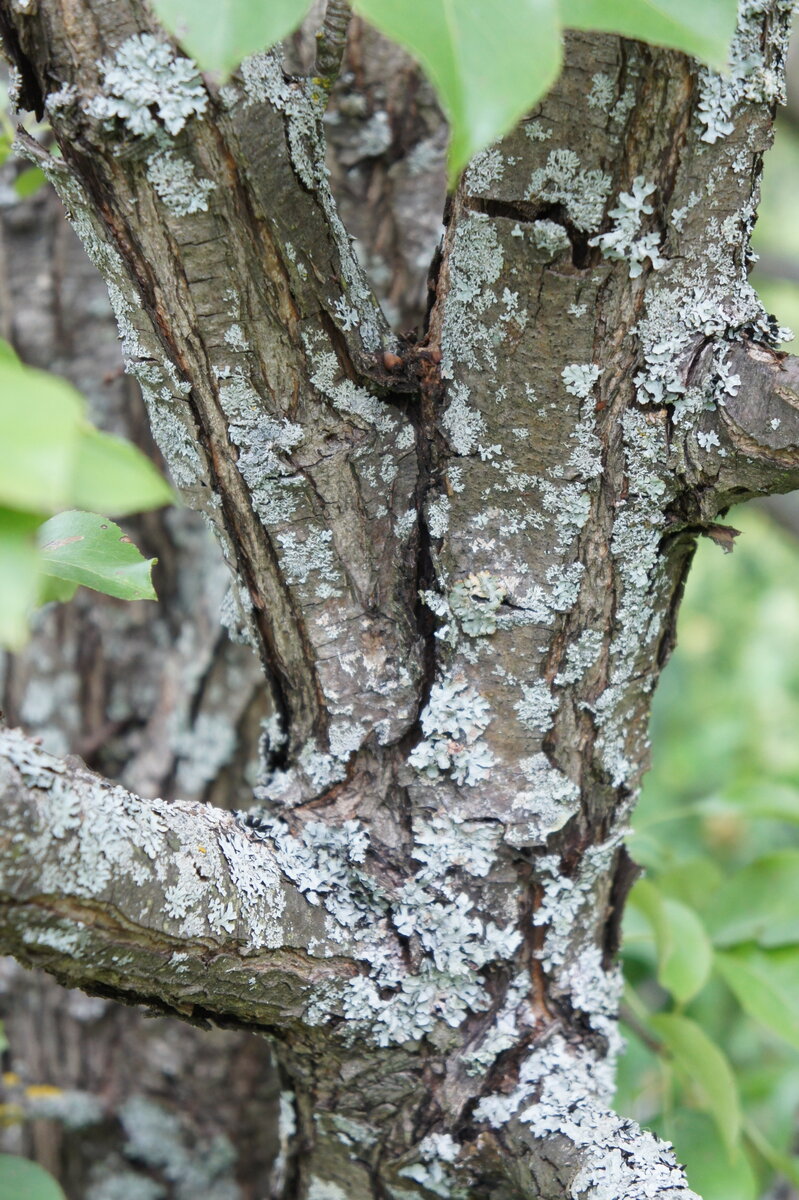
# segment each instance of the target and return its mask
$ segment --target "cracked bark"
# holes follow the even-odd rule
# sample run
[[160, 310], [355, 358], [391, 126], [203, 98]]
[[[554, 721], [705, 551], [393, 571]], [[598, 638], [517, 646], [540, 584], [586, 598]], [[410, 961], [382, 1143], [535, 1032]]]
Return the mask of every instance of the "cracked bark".
[[[319, 106], [301, 80], [284, 76], [273, 58], [250, 63], [225, 93], [209, 86], [207, 107], [169, 145], [206, 182], [205, 207], [178, 216], [154, 181], [152, 158], [164, 149], [90, 116], [89, 103], [104, 87], [99, 61], [149, 25], [138, 5], [86, 0], [65, 13], [45, 2], [33, 14], [0, 4], [7, 51], [20, 68], [29, 104], [70, 86], [50, 113], [64, 161], [44, 164], [117, 300], [130, 368], [144, 384], [156, 438], [188, 500], [208, 514], [237, 576], [240, 628], [259, 652], [274, 714], [256, 816], [248, 820], [121, 792], [6, 735], [8, 833], [0, 851], [6, 948], [72, 982], [183, 1015], [269, 1031], [294, 1102], [297, 1130], [284, 1172], [284, 1196], [538, 1195], [546, 1200], [589, 1194], [689, 1196], [678, 1167], [659, 1144], [606, 1110], [615, 1035], [614, 951], [621, 906], [633, 875], [620, 838], [646, 762], [646, 726], [653, 687], [673, 645], [675, 617], [694, 541], [734, 500], [793, 488], [799, 481], [796, 372], [745, 285], [747, 238], [774, 108], [768, 73], [780, 70], [783, 5], [749, 14], [764, 59], [723, 136], [708, 142], [708, 102], [696, 66], [681, 56], [606, 37], [569, 36], [564, 76], [533, 116], [471, 167], [450, 205], [429, 315], [416, 339], [393, 334], [354, 255], [327, 188]], [[354, 154], [379, 160], [348, 179], [346, 148], [334, 173], [344, 212], [367, 180], [382, 200], [420, 145], [438, 165], [439, 126], [420, 109], [401, 127], [387, 107]], [[412, 293], [378, 262], [392, 223], [360, 214], [365, 259], [383, 300], [412, 312]], [[332, 139], [375, 98], [354, 70], [340, 79]], [[622, 255], [615, 253], [619, 195], [638, 216]], [[588, 103], [597, 74], [604, 76], [604, 98]]]

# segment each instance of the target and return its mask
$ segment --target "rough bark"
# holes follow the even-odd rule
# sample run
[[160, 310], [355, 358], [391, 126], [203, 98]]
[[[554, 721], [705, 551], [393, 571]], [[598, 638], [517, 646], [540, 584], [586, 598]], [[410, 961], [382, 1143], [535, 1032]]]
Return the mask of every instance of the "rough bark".
[[[135, 2], [41, 2], [34, 12], [0, 3], [6, 49], [20, 73], [23, 102], [48, 111], [63, 158], [30, 147], [55, 184], [115, 303], [130, 370], [142, 382], [156, 440], [188, 500], [208, 515], [236, 575], [239, 628], [261, 656], [271, 721], [256, 811], [235, 816], [141, 798], [49, 757], [15, 733], [3, 736], [8, 832], [0, 846], [5, 946], [73, 983], [179, 1013], [273, 1032], [297, 1125], [282, 1192], [306, 1200], [425, 1195], [689, 1197], [670, 1150], [609, 1110], [617, 1032], [617, 928], [633, 870], [622, 845], [644, 764], [650, 698], [673, 643], [676, 613], [696, 534], [725, 538], [716, 521], [732, 501], [799, 484], [798, 374], [745, 278], [760, 166], [779, 92], [787, 5], [745, 4], [730, 77], [721, 81], [682, 56], [605, 37], [569, 36], [564, 74], [537, 112], [472, 164], [450, 203], [429, 314], [417, 339], [393, 334], [338, 216], [325, 169], [321, 88], [283, 72], [277, 55], [255, 57], [221, 90], [170, 63], [154, 81], [147, 13]], [[161, 84], [156, 104], [136, 104], [141, 82]]]
[[[257, 1035], [199, 1028], [60, 987], [51, 977], [5, 960], [0, 971], [0, 1012], [10, 1047], [3, 1056], [2, 1098], [5, 1116], [0, 1149], [32, 1156], [57, 1175], [70, 1200], [112, 1200], [116, 1196], [181, 1200], [200, 1191], [211, 1200], [252, 1200], [269, 1192], [272, 1163], [279, 1151], [277, 1120], [280, 1083], [266, 1040]], [[22, 723], [54, 754], [77, 753], [101, 771], [148, 795], [181, 796], [234, 805], [246, 804], [257, 768], [260, 721], [266, 715], [257, 661], [249, 648], [229, 641], [217, 618], [229, 576], [213, 538], [189, 509], [174, 509], [124, 522], [135, 542], [157, 556], [159, 605], [126, 605], [88, 594], [38, 614], [33, 642], [24, 654], [0, 660], [0, 704], [10, 725]], [[25, 163], [9, 160], [0, 172], [0, 307], [3, 331], [27, 362], [65, 374], [87, 395], [93, 420], [154, 452], [136, 382], [123, 375], [115, 324], [104, 285], [64, 219], [62, 206], [48, 187], [23, 200], [9, 186]]]

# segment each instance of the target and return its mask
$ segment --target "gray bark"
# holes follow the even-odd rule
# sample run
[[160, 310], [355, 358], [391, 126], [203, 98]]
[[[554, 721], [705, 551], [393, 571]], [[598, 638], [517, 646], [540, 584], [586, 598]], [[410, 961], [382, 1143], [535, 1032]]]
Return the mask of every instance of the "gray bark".
[[[748, 239], [779, 86], [788, 5], [748, 4], [726, 81], [681, 56], [606, 37], [568, 36], [564, 75], [534, 115], [473, 163], [451, 201], [428, 314], [417, 339], [396, 336], [354, 252], [329, 188], [317, 85], [285, 74], [276, 55], [252, 58], [225, 89], [171, 72], [155, 105], [136, 106], [149, 24], [138, 4], [88, 0], [62, 8], [42, 0], [34, 12], [0, 3], [6, 49], [20, 72], [23, 103], [48, 111], [62, 158], [28, 147], [49, 174], [113, 298], [130, 371], [142, 384], [156, 441], [188, 501], [207, 515], [233, 571], [238, 628], [261, 657], [269, 737], [253, 812], [231, 816], [185, 801], [154, 801], [51, 757], [16, 732], [3, 735], [7, 829], [0, 846], [4, 947], [74, 985], [178, 1014], [270, 1032], [290, 1090], [297, 1133], [285, 1164], [283, 1194], [311, 1200], [388, 1196], [690, 1197], [671, 1150], [608, 1109], [618, 1040], [616, 946], [621, 910], [634, 870], [622, 845], [644, 765], [650, 697], [673, 644], [677, 607], [697, 534], [726, 538], [716, 519], [735, 500], [794, 488], [799, 481], [798, 368], [774, 349], [778, 334], [746, 281]], [[379, 271], [380, 229], [363, 217], [364, 257], [390, 300], [392, 272]], [[438, 127], [432, 117], [410, 140], [436, 152]], [[381, 204], [390, 185], [384, 159], [372, 173]], [[367, 134], [387, 154], [381, 120]]]

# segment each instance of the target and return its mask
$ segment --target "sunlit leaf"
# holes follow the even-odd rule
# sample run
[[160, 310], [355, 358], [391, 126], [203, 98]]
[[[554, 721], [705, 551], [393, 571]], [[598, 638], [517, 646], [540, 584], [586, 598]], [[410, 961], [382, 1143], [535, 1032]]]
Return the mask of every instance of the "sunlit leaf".
[[149, 460], [132, 445], [95, 430], [84, 417], [84, 400], [65, 380], [21, 364], [7, 346], [0, 354], [0, 444], [5, 452], [0, 473], [0, 505], [44, 515], [69, 507], [83, 507], [119, 515], [163, 505], [174, 500], [173, 493]]
[[78, 393], [62, 380], [42, 372], [33, 370], [5, 356], [0, 360], [0, 444], [4, 449], [3, 467], [0, 473], [0, 504], [33, 512], [51, 512], [69, 503], [77, 444], [82, 425], [83, 403]]
[[311, 0], [152, 0], [152, 6], [159, 19], [203, 70], [215, 71], [226, 77], [247, 55], [264, 50], [284, 38], [299, 25], [310, 7]]
[[125, 600], [157, 599], [151, 581], [151, 571], [156, 559], [146, 560], [119, 527], [106, 518], [93, 513], [70, 511], [54, 516], [42, 526], [38, 534], [42, 571], [48, 575], [96, 590]]
[[657, 876], [657, 885], [664, 894], [698, 911], [702, 912], [709, 899], [722, 883], [723, 875], [717, 864], [710, 858], [697, 856], [659, 872]]
[[0, 1200], [65, 1200], [64, 1193], [54, 1178], [43, 1168], [30, 1160], [14, 1155], [0, 1153]]
[[176, 498], [170, 487], [151, 462], [132, 444], [84, 425], [77, 447], [73, 484], [69, 502], [73, 506], [120, 516], [172, 503]]
[[490, 5], [469, 0], [356, 0], [355, 8], [383, 32], [406, 48], [422, 65], [433, 82], [451, 125], [450, 170], [452, 178], [464, 167], [473, 154], [505, 133], [543, 96], [557, 77], [561, 60], [561, 37], [555, 0], [493, 0]]
[[560, 0], [560, 10], [564, 26], [578, 29], [604, 31], [681, 50], [720, 69], [726, 66], [737, 17], [738, 0], [624, 0]]
[[14, 349], [9, 342], [0, 338], [0, 363], [18, 364], [20, 360]]
[[35, 532], [40, 520], [37, 516], [0, 507], [0, 646], [14, 651], [22, 647], [27, 639], [30, 614], [36, 604], [39, 574], [39, 564], [35, 538]]
[[772, 1144], [752, 1122], [745, 1122], [745, 1134], [755, 1148], [769, 1164], [774, 1169], [781, 1174], [793, 1184], [795, 1188], [799, 1188], [799, 1157], [783, 1153]]
[[675, 1067], [680, 1075], [689, 1081], [700, 1105], [712, 1117], [729, 1152], [734, 1153], [738, 1143], [741, 1127], [741, 1114], [736, 1083], [726, 1056], [697, 1023], [687, 1018], [671, 1014], [660, 1014], [650, 1018], [651, 1027], [664, 1044]]
[[46, 178], [42, 170], [34, 165], [22, 171], [14, 181], [14, 189], [17, 195], [22, 199], [27, 198], [35, 194], [46, 182]]

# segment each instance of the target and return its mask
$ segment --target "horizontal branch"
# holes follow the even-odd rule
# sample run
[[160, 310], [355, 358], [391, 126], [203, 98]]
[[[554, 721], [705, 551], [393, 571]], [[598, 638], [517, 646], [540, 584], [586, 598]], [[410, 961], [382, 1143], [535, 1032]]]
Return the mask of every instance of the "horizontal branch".
[[30, 966], [41, 966], [66, 984], [199, 1019], [209, 1014], [231, 1023], [283, 1028], [297, 1023], [320, 985], [357, 975], [358, 969], [326, 935], [324, 909], [313, 907], [283, 874], [268, 843], [252, 836], [230, 812], [192, 802], [142, 799], [91, 772], [78, 759], [57, 760], [17, 730], [0, 730], [0, 801], [4, 810], [0, 843], [0, 949]]
[[[725, 364], [729, 381], [726, 393], [716, 409], [700, 415], [695, 425], [676, 427], [676, 433], [682, 432], [687, 476], [702, 507], [701, 518], [712, 519], [718, 511], [750, 496], [783, 493], [799, 487], [799, 357], [778, 352], [760, 343], [744, 339], [730, 345]], [[699, 383], [713, 368], [711, 355], [697, 373]]]

